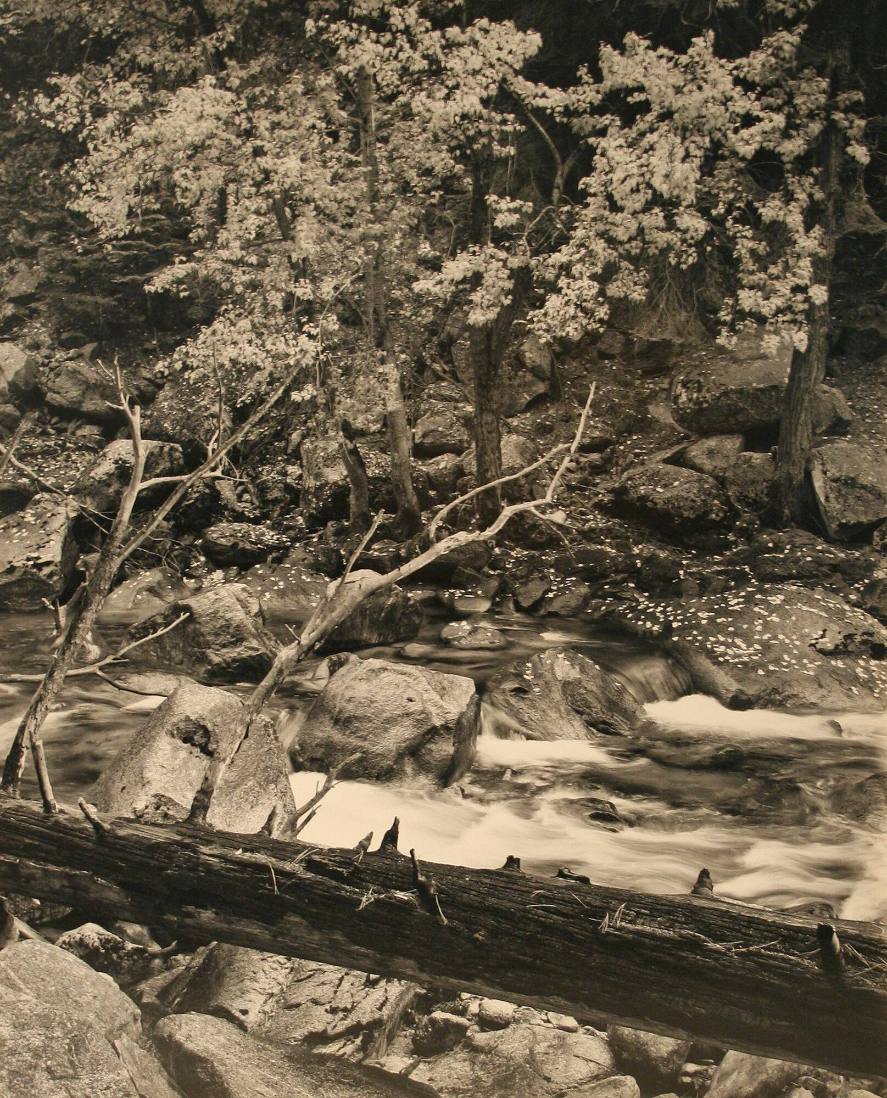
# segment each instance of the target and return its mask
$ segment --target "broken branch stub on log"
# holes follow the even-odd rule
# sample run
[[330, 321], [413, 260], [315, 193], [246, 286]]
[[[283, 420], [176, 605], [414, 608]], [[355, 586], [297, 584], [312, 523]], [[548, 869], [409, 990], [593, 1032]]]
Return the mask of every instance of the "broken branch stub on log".
[[566, 880], [544, 879], [508, 870], [479, 870], [423, 863], [419, 875], [432, 878], [441, 914], [414, 894], [416, 872], [410, 858], [367, 852], [358, 863], [353, 850], [324, 849], [257, 836], [227, 835], [185, 825], [164, 827], [116, 818], [98, 838], [92, 824], [73, 808], [50, 818], [37, 804], [0, 798], [0, 890], [27, 894], [111, 916], [168, 928], [178, 940], [225, 942], [519, 1002], [595, 1021], [604, 1015], [636, 1027], [702, 1037], [736, 1048], [859, 1074], [887, 1074], [887, 934], [879, 927], [836, 921], [832, 928], [842, 944], [841, 979], [822, 969], [817, 920], [695, 896], [657, 896]]

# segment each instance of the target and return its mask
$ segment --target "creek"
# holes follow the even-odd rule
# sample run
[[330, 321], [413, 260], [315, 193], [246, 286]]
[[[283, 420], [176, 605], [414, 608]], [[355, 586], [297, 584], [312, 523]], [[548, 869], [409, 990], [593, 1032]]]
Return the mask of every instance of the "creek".
[[[415, 847], [421, 859], [477, 867], [500, 867], [508, 853], [520, 856], [525, 871], [549, 875], [563, 867], [599, 883], [660, 893], [688, 892], [703, 865], [712, 873], [718, 895], [775, 907], [826, 901], [847, 919], [887, 918], [887, 850], [882, 823], [846, 794], [848, 789], [885, 769], [887, 715], [727, 711], [711, 698], [688, 694], [684, 675], [651, 648], [608, 635], [587, 622], [497, 612], [484, 616], [510, 639], [508, 650], [465, 653], [437, 640], [441, 622], [430, 616], [421, 636], [412, 644], [363, 652], [473, 677], [480, 688], [496, 667], [549, 646], [571, 645], [619, 676], [645, 707], [649, 722], [633, 737], [602, 736], [591, 742], [522, 740], [488, 702], [484, 702], [477, 760], [471, 774], [452, 789], [347, 781], [336, 784], [301, 837], [311, 843], [350, 847], [372, 829], [378, 839], [396, 815], [401, 819], [401, 848]], [[46, 752], [58, 797], [69, 802], [86, 793], [98, 773], [162, 698], [126, 694], [92, 675], [70, 679], [45, 729]], [[5, 752], [33, 686], [5, 681], [8, 674], [42, 671], [51, 649], [45, 614], [6, 614], [0, 622], [0, 748]], [[273, 702], [285, 743], [307, 698], [286, 692]], [[303, 772], [292, 777], [297, 802], [313, 794], [321, 775]], [[124, 624], [118, 620], [102, 632], [111, 644]], [[24, 795], [35, 795], [29, 775]]]

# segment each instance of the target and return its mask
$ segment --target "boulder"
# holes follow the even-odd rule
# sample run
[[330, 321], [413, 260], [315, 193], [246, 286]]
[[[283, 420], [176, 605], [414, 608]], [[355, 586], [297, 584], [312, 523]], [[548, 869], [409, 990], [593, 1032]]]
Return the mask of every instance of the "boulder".
[[589, 658], [567, 648], [551, 648], [524, 661], [499, 670], [489, 679], [486, 696], [492, 708], [503, 714], [513, 730], [529, 739], [546, 740], [572, 739], [577, 740], [592, 739], [596, 733], [625, 735], [639, 725], [642, 719], [642, 708], [618, 679], [603, 670]]
[[15, 342], [0, 342], [0, 403], [4, 404], [9, 403], [14, 405], [24, 400], [30, 400], [37, 388], [37, 371], [35, 359]]
[[535, 371], [524, 368], [519, 359], [510, 363], [500, 376], [499, 408], [500, 414], [506, 418], [518, 415], [532, 404], [549, 393], [551, 386], [550, 376], [540, 377]]
[[673, 1087], [678, 1083], [681, 1071], [688, 1054], [691, 1042], [621, 1026], [610, 1025], [607, 1030], [608, 1037], [619, 1067], [635, 1078], [647, 1093], [658, 1094]]
[[414, 426], [413, 433], [414, 452], [418, 458], [432, 458], [447, 454], [461, 455], [472, 442], [465, 422], [470, 419], [471, 411], [468, 406], [460, 406], [447, 402], [434, 400], [426, 402], [423, 407], [423, 413]]
[[464, 620], [444, 626], [440, 634], [441, 640], [455, 648], [469, 650], [499, 650], [508, 647], [508, 642], [504, 634], [498, 629], [483, 622], [475, 622]]
[[259, 600], [242, 584], [224, 584], [174, 602], [164, 610], [134, 625], [129, 632], [130, 640], [139, 639], [167, 626], [184, 613], [189, 617], [168, 632], [140, 646], [136, 651], [140, 660], [148, 664], [177, 670], [209, 682], [251, 680], [259, 679], [268, 671], [279, 647], [277, 641], [265, 628]]
[[177, 574], [162, 566], [143, 572], [135, 573], [112, 590], [105, 600], [100, 613], [100, 619], [112, 620], [116, 618], [127, 617], [141, 619], [160, 611], [170, 603], [189, 594], [188, 588]]
[[399, 587], [395, 585], [378, 591], [361, 602], [346, 619], [333, 629], [318, 647], [319, 652], [335, 652], [389, 644], [412, 639], [418, 634], [422, 619], [421, 608]]
[[849, 605], [839, 595], [822, 588], [779, 583], [675, 600], [648, 600], [635, 606], [620, 608], [619, 613], [636, 624], [658, 632], [666, 623], [674, 640], [688, 643], [728, 674], [762, 708], [881, 711], [887, 697], [887, 629], [863, 611]]
[[581, 613], [588, 605], [591, 599], [591, 588], [583, 581], [577, 578], [556, 581], [548, 591], [538, 608], [539, 612], [546, 614], [571, 616]]
[[469, 571], [480, 575], [488, 567], [492, 558], [492, 547], [487, 541], [475, 541], [456, 548], [444, 554], [415, 574], [415, 579], [422, 582], [452, 585], [457, 571]]
[[[103, 512], [114, 512], [129, 481], [133, 465], [132, 446], [129, 439], [117, 439], [108, 444], [92, 464], [73, 485], [72, 492], [79, 502], [95, 510]], [[156, 477], [176, 476], [183, 473], [185, 467], [181, 448], [175, 444], [146, 440], [143, 444], [146, 452], [145, 480]], [[138, 502], [140, 507], [148, 506], [169, 494], [170, 486], [156, 488], [139, 493]]]
[[372, 1073], [333, 1058], [312, 1056], [310, 1052], [294, 1047], [281, 1047], [246, 1034], [224, 1019], [201, 1014], [190, 1013], [169, 1016], [159, 1022], [152, 1034], [161, 1059], [185, 1098], [315, 1098], [390, 1098], [395, 1095], [403, 1097], [403, 1088], [387, 1081], [382, 1073]]
[[483, 998], [478, 1005], [477, 1021], [481, 1028], [488, 1030], [498, 1030], [503, 1029], [511, 1025], [515, 1018], [516, 1004], [507, 1001], [489, 998]]
[[434, 1056], [453, 1049], [463, 1040], [471, 1026], [471, 1020], [459, 1014], [454, 1014], [441, 1010], [436, 1010], [420, 1019], [413, 1037], [413, 1047], [421, 1056]]
[[442, 496], [450, 496], [456, 494], [458, 482], [464, 474], [461, 457], [451, 454], [443, 454], [438, 457], [421, 463], [420, 468], [424, 471], [431, 489]]
[[775, 461], [769, 453], [743, 452], [736, 456], [734, 461], [723, 475], [723, 484], [730, 502], [738, 512], [746, 512], [759, 516], [767, 516], [775, 513], [778, 502], [778, 496]]
[[156, 961], [145, 946], [131, 942], [95, 923], [86, 923], [62, 934], [56, 941], [56, 945], [84, 961], [95, 971], [105, 973], [114, 978], [115, 982], [125, 988], [149, 976], [160, 962]]
[[212, 525], [203, 532], [202, 547], [207, 558], [213, 563], [221, 567], [235, 566], [246, 567], [264, 561], [273, 552], [288, 547], [289, 539], [273, 530], [267, 525], [225, 521]]
[[572, 547], [556, 555], [553, 560], [554, 569], [561, 576], [578, 578], [584, 581], [610, 580], [632, 570], [632, 563], [627, 553], [606, 545]]
[[72, 584], [78, 553], [74, 525], [80, 509], [72, 501], [48, 493], [35, 496], [23, 511], [17, 512], [0, 519], [0, 609], [19, 611], [41, 609], [43, 600], [64, 597]]
[[819, 510], [829, 536], [838, 540], [852, 539], [868, 532], [887, 517], [887, 454], [882, 448], [841, 440], [826, 443], [814, 450], [811, 471], [812, 484]]
[[613, 1075], [616, 1066], [606, 1039], [589, 1033], [569, 1033], [550, 1027], [526, 1024], [514, 1024], [500, 1030], [470, 1032], [466, 1041], [452, 1051], [420, 1063], [410, 1074], [411, 1081], [426, 1085], [443, 1098], [473, 1098], [481, 1094], [489, 1098], [554, 1098], [559, 1095], [586, 1093], [583, 1088]]
[[346, 776], [385, 780], [399, 775], [430, 774], [439, 779], [444, 778], [460, 740], [477, 734], [477, 727], [467, 727], [476, 715], [474, 682], [469, 678], [376, 659], [351, 658], [331, 676], [326, 686], [301, 719], [290, 753], [297, 768], [329, 770], [359, 751], [361, 757], [342, 772]]
[[35, 494], [35, 486], [29, 478], [22, 476], [15, 475], [0, 479], [0, 519], [19, 511], [24, 510]]
[[325, 596], [329, 580], [307, 567], [301, 555], [294, 553], [278, 564], [258, 564], [242, 574], [238, 581], [259, 599], [264, 615], [270, 619], [297, 622], [305, 622]]
[[521, 582], [514, 588], [514, 601], [518, 608], [524, 610], [530, 610], [538, 605], [551, 588], [553, 582], [550, 577], [543, 575], [537, 575]]
[[761, 1057], [735, 1051], [728, 1051], [716, 1069], [706, 1098], [771, 1098], [780, 1093], [790, 1084], [806, 1073], [807, 1069], [803, 1065], [789, 1061]]
[[[347, 518], [349, 509], [349, 488], [346, 469], [341, 454], [338, 439], [331, 435], [305, 438], [300, 449], [302, 476], [300, 503], [307, 521], [317, 526], [334, 519]], [[378, 506], [391, 500], [388, 452], [376, 442], [361, 439], [358, 445], [365, 464], [369, 483], [371, 506]]]
[[701, 439], [688, 446], [681, 455], [682, 464], [689, 469], [717, 479], [727, 473], [738, 456], [745, 448], [742, 434], [725, 434]]
[[863, 609], [883, 623], [887, 624], [887, 577], [876, 577], [864, 586], [860, 595], [860, 601]]
[[[62, 413], [109, 426], [116, 426], [124, 422], [123, 414], [118, 407], [119, 399], [112, 376], [101, 369], [97, 364], [80, 357], [74, 357], [53, 365], [42, 379], [43, 398], [47, 405]], [[155, 388], [138, 375], [128, 374], [123, 379], [135, 402], [142, 403], [153, 398]]]
[[679, 539], [696, 536], [702, 530], [711, 530], [724, 526], [730, 514], [730, 504], [719, 484], [709, 476], [680, 467], [659, 464], [639, 466], [629, 470], [616, 485], [615, 494], [617, 510], [641, 521], [656, 530], [661, 530]]
[[274, 834], [284, 834], [294, 815], [294, 806], [284, 753], [271, 720], [257, 717], [236, 755], [230, 759], [238, 741], [243, 709], [241, 698], [219, 689], [186, 682], [174, 691], [133, 734], [99, 778], [90, 795], [100, 812], [113, 816], [128, 816], [148, 822], [181, 821], [187, 817], [209, 767], [219, 758], [231, 760], [218, 781], [207, 814], [207, 824], [218, 829], [249, 834], [259, 832], [274, 812]]
[[580, 1087], [570, 1092], [571, 1098], [640, 1098], [641, 1092], [637, 1082], [631, 1075], [615, 1075]]

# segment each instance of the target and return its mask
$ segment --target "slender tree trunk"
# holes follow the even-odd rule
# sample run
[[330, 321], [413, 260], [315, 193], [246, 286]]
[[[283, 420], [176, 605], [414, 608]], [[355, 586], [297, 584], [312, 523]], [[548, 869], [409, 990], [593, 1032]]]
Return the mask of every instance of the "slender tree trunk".
[[[469, 341], [473, 378], [474, 428], [476, 479], [478, 485], [497, 480], [501, 475], [501, 444], [498, 399], [498, 390], [500, 367], [493, 325], [469, 329]], [[482, 522], [490, 522], [501, 510], [501, 494], [498, 486], [479, 493], [476, 502], [476, 511]]]
[[837, 204], [839, 200], [840, 171], [842, 155], [841, 138], [834, 124], [830, 123], [823, 134], [821, 148], [820, 185], [822, 192], [822, 204], [819, 222], [823, 238], [823, 249], [814, 261], [815, 282], [820, 289], [820, 297], [809, 305], [808, 344], [804, 351], [796, 350], [793, 356], [783, 405], [778, 446], [778, 480], [783, 519], [786, 524], [802, 525], [807, 519], [809, 511], [807, 475], [814, 434], [813, 418], [816, 398], [826, 370], [830, 321], [829, 290], [837, 238]]
[[345, 465], [350, 487], [349, 504], [349, 524], [352, 530], [362, 533], [369, 528], [371, 521], [369, 502], [369, 487], [365, 464], [355, 441], [350, 423], [343, 418], [339, 423], [340, 450]]
[[[412, 479], [411, 452], [411, 435], [398, 368], [393, 358], [387, 311], [385, 258], [383, 240], [378, 236], [370, 246], [365, 265], [365, 296], [369, 343], [379, 354], [385, 385], [386, 424], [388, 437], [391, 481], [397, 507], [397, 523], [406, 537], [415, 533], [421, 527], [421, 514]], [[356, 77], [360, 132], [361, 153], [369, 220], [374, 230], [379, 221], [379, 171], [375, 116], [375, 94], [372, 74], [362, 67]]]

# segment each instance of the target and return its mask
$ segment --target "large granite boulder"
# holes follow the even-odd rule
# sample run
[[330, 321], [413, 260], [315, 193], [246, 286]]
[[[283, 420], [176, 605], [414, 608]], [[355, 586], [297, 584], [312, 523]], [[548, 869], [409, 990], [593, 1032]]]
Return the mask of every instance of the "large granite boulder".
[[209, 682], [257, 680], [268, 671], [279, 647], [275, 638], [266, 630], [259, 600], [242, 584], [224, 584], [172, 603], [161, 612], [139, 622], [130, 629], [130, 640], [142, 639], [170, 625], [182, 615], [188, 615], [180, 624], [140, 646], [134, 653], [142, 663], [177, 670]]
[[[129, 439], [117, 439], [108, 444], [93, 463], [73, 485], [72, 492], [78, 501], [95, 510], [103, 512], [112, 512], [116, 510], [123, 492], [131, 477], [133, 464], [132, 445]], [[181, 448], [175, 444], [146, 440], [143, 444], [146, 454], [144, 480], [159, 477], [177, 476], [184, 472], [184, 462]], [[150, 505], [171, 492], [171, 486], [160, 486], [141, 492], [137, 502], [142, 507]]]
[[106, 620], [141, 620], [162, 610], [175, 600], [187, 597], [190, 590], [178, 574], [162, 566], [158, 566], [145, 572], [139, 572], [130, 576], [115, 587], [105, 599], [99, 617]]
[[185, 820], [209, 768], [220, 759], [228, 762], [213, 794], [206, 819], [210, 827], [247, 834], [259, 832], [274, 813], [273, 834], [284, 834], [293, 818], [295, 809], [284, 752], [271, 721], [261, 716], [255, 720], [237, 752], [244, 704], [238, 696], [219, 689], [186, 682], [173, 692], [136, 731], [99, 778], [90, 795], [100, 811], [110, 816], [127, 816], [153, 823]]
[[72, 584], [78, 553], [74, 524], [80, 510], [73, 501], [48, 493], [35, 496], [24, 510], [10, 514], [0, 520], [0, 609], [15, 611], [41, 609], [43, 599], [62, 598]]
[[492, 708], [500, 714], [513, 731], [528, 739], [543, 740], [591, 740], [597, 734], [627, 734], [639, 725], [642, 719], [642, 708], [618, 679], [601, 668], [589, 658], [567, 648], [551, 648], [526, 660], [501, 669], [489, 679], [486, 696]]
[[115, 1043], [132, 1039], [140, 1033], [139, 1013], [133, 1002], [107, 977], [99, 974], [78, 958], [48, 942], [27, 940], [13, 943], [0, 952], [0, 1094], [7, 1098], [139, 1098], [139, 1092], [127, 1068], [118, 1056]]
[[709, 531], [724, 526], [731, 512], [729, 501], [719, 484], [710, 477], [686, 468], [662, 464], [649, 464], [633, 468], [620, 480], [615, 489], [615, 499], [617, 510], [639, 520], [654, 529], [666, 532], [672, 536], [681, 539], [695, 536], [702, 530]]
[[329, 770], [357, 753], [360, 757], [341, 772], [345, 776], [382, 780], [399, 776], [430, 775], [439, 780], [446, 776], [456, 751], [477, 735], [474, 682], [470, 678], [374, 659], [351, 658], [329, 678], [327, 685], [300, 720], [289, 752], [298, 769]]
[[812, 484], [819, 509], [829, 536], [838, 540], [853, 539], [870, 530], [887, 517], [887, 453], [884, 449], [843, 440], [826, 443], [814, 450], [811, 470]]

